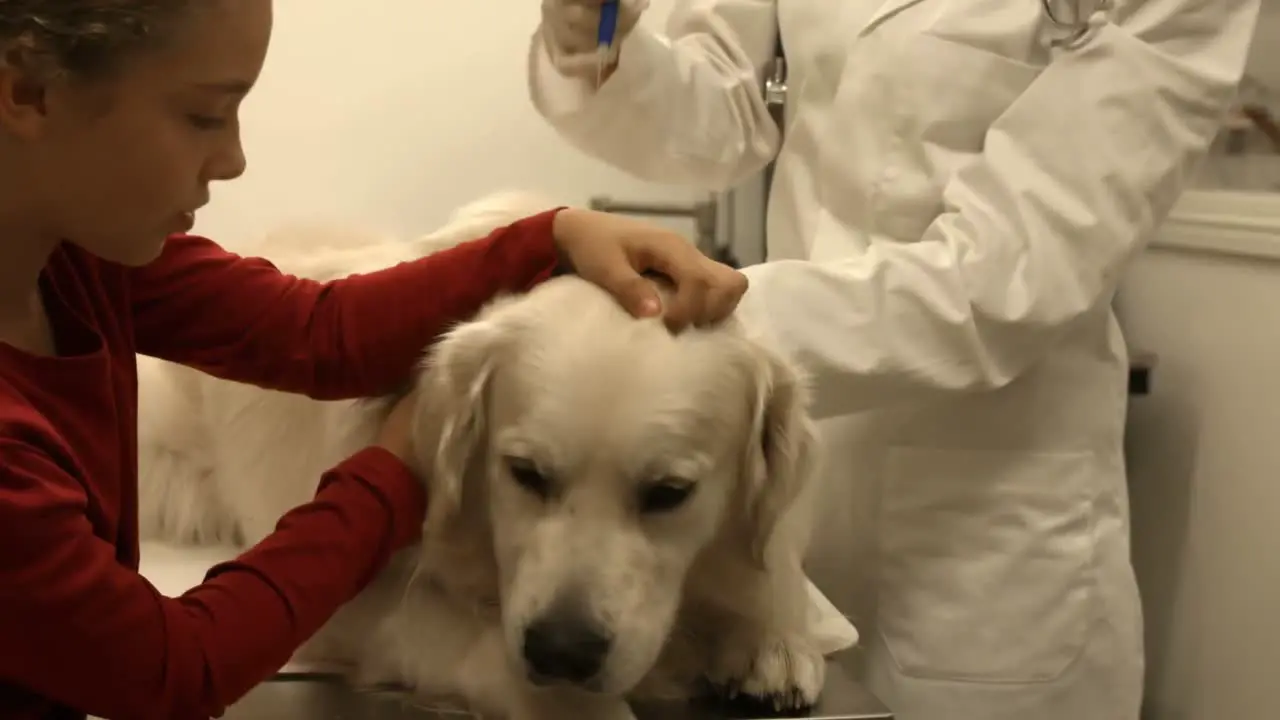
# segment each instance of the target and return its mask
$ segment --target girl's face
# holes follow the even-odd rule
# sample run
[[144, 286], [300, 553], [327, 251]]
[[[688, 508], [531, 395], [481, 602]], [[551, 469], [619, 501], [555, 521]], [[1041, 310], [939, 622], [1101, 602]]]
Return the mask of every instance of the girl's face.
[[116, 74], [101, 81], [78, 81], [74, 78], [39, 79], [0, 63], [0, 187], [16, 191], [23, 200], [20, 219], [1, 218], [7, 229], [20, 225], [35, 238], [70, 240], [105, 259], [128, 265], [142, 265], [157, 257], [168, 234], [189, 230], [193, 212], [208, 201], [210, 182], [238, 177], [245, 168], [237, 116], [241, 102], [258, 77], [269, 43], [273, 15], [270, 0], [198, 0], [159, 47], [127, 57]]

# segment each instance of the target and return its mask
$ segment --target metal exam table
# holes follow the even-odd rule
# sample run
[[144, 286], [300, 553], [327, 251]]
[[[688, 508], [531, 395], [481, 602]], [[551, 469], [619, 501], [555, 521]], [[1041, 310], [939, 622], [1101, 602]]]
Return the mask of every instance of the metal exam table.
[[[459, 710], [435, 710], [416, 707], [394, 697], [354, 692], [327, 675], [287, 674], [261, 685], [225, 712], [223, 720], [461, 720], [473, 718], [470, 714]], [[800, 717], [816, 720], [892, 720], [893, 715], [885, 706], [854, 682], [851, 675], [837, 659], [828, 663], [827, 683], [819, 707]], [[724, 715], [690, 705], [678, 705], [638, 707], [634, 709], [637, 720], [756, 720], [745, 716]]]

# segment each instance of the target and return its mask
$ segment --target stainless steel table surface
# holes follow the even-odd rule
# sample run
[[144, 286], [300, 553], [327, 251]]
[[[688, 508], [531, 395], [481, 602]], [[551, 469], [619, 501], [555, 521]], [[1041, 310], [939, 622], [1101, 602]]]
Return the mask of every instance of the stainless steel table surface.
[[[461, 720], [472, 716], [461, 710], [431, 710], [414, 706], [399, 698], [352, 691], [340, 682], [320, 676], [310, 677], [291, 676], [263, 683], [224, 713], [224, 720]], [[820, 706], [802, 717], [817, 720], [891, 720], [893, 716], [880, 702], [857, 684], [839, 663], [828, 664], [828, 677]], [[754, 720], [748, 716], [723, 715], [691, 705], [675, 704], [634, 708], [638, 720]]]

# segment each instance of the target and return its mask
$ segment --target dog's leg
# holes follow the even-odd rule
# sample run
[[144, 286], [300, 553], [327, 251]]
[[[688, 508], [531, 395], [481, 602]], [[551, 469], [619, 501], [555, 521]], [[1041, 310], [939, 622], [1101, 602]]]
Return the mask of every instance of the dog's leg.
[[[500, 627], [491, 627], [482, 632], [452, 671], [452, 678], [447, 684], [452, 687], [442, 688], [447, 694], [459, 696], [463, 699], [468, 710], [481, 718], [497, 720], [513, 716], [515, 712], [513, 703], [519, 691], [520, 680], [514, 677], [506, 660], [504, 641]], [[424, 687], [419, 684], [419, 696], [425, 697]], [[420, 684], [427, 678], [419, 678]]]
[[803, 573], [797, 569], [793, 571], [775, 570], [757, 575], [751, 586], [740, 597], [752, 598], [731, 611], [736, 617], [726, 627], [714, 647], [708, 678], [713, 696], [728, 703], [735, 711], [742, 710], [756, 717], [776, 713], [784, 716], [809, 709], [816, 705], [825, 682], [825, 658], [805, 634], [806, 595]]
[[715, 668], [710, 678], [715, 694], [732, 706], [741, 708], [755, 717], [772, 712], [784, 717], [813, 708], [819, 699], [825, 679], [825, 660], [806, 638], [796, 635], [764, 635], [748, 636], [744, 634], [729, 638], [718, 657]]
[[403, 556], [331, 620], [323, 632], [330, 635], [330, 647], [357, 646], [356, 663], [347, 680], [359, 689], [400, 688], [412, 695], [414, 703], [422, 707], [461, 706], [482, 718], [505, 719], [513, 714], [513, 703], [523, 679], [513, 677], [507, 660], [501, 627], [480, 615], [463, 611], [440, 596], [428, 585], [412, 585], [406, 578], [413, 573], [412, 556]]

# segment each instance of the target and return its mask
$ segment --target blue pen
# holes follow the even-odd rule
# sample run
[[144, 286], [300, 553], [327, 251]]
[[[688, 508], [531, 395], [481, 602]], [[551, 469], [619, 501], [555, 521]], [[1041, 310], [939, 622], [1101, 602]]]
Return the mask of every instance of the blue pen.
[[619, 0], [606, 0], [602, 5], [597, 37], [597, 86], [602, 84], [604, 72], [612, 57], [612, 49], [617, 26], [619, 7]]

